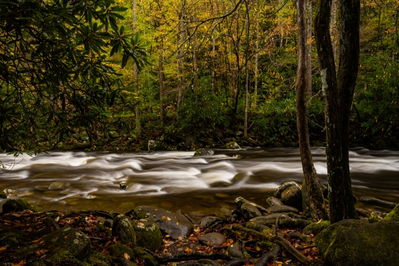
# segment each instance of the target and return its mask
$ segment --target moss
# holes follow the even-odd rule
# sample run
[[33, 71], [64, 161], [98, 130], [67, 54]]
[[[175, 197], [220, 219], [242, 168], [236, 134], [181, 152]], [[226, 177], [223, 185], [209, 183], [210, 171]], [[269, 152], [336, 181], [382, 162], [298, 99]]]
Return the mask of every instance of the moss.
[[86, 257], [84, 261], [85, 262], [90, 265], [97, 266], [106, 266], [113, 265], [113, 263], [111, 257], [104, 254], [100, 252], [90, 252]]
[[370, 223], [374, 223], [382, 221], [377, 217], [373, 215], [372, 215], [368, 218], [369, 222]]
[[108, 251], [109, 251], [111, 256], [117, 257], [121, 257], [123, 258], [125, 253], [129, 255], [132, 259], [134, 257], [134, 253], [132, 249], [129, 247], [123, 244], [118, 243], [113, 245], [112, 244], [109, 248], [108, 246]]
[[268, 241], [260, 241], [256, 244], [262, 249], [268, 250], [272, 250], [275, 246], [276, 244], [272, 242]]
[[0, 191], [0, 198], [7, 199], [7, 196], [3, 190], [1, 193]]
[[386, 215], [383, 220], [384, 222], [389, 221], [395, 221], [399, 222], [399, 203], [395, 208]]
[[322, 231], [327, 228], [330, 224], [330, 221], [321, 221], [323, 222], [312, 223], [307, 226], [303, 229], [303, 232], [306, 234], [312, 234], [315, 236], [316, 236]]
[[326, 265], [343, 266], [355, 265], [372, 266], [377, 265], [392, 266], [396, 265], [399, 260], [399, 255], [397, 252], [397, 246], [399, 246], [399, 240], [394, 232], [399, 232], [399, 223], [395, 222], [377, 223], [371, 224], [362, 222], [358, 220], [345, 220], [331, 225], [319, 234], [316, 238], [316, 244], [323, 258]]
[[133, 224], [134, 229], [136, 233], [137, 243], [138, 246], [144, 247], [152, 251], [158, 250], [161, 247], [162, 243], [162, 235], [161, 231], [156, 223], [149, 219], [139, 219], [141, 220], [134, 221]]
[[159, 262], [152, 256], [142, 248], [141, 247], [138, 247], [134, 248], [134, 256], [139, 262], [143, 262], [144, 266], [158, 266], [159, 264]]
[[30, 210], [34, 212], [38, 212], [42, 211], [41, 208], [34, 204], [30, 203], [27, 201], [19, 199], [10, 199], [6, 201], [6, 202], [3, 206], [3, 213], [7, 213], [11, 212], [16, 211]]

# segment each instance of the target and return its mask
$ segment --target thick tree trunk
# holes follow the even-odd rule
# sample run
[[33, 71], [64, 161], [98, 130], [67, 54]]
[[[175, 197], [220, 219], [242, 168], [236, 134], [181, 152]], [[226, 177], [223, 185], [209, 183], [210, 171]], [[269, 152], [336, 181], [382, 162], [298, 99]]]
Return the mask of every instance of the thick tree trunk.
[[329, 29], [331, 6], [331, 0], [326, 1], [320, 0], [317, 15], [315, 21], [315, 33], [316, 43], [321, 71], [322, 87], [325, 104], [326, 135], [327, 143], [326, 149], [329, 187], [330, 219], [332, 223], [345, 219], [354, 218], [358, 217], [354, 207], [353, 195], [351, 187], [351, 183], [349, 167], [349, 122], [350, 112], [357, 75], [359, 58], [359, 19], [360, 5], [359, 0], [339, 1], [339, 26], [340, 36], [339, 65], [338, 76], [336, 75], [333, 51]]
[[180, 47], [178, 55], [178, 66], [179, 80], [178, 97], [178, 101], [177, 103], [178, 109], [182, 103], [183, 87], [184, 87], [183, 83], [183, 79], [184, 53], [184, 46], [182, 45], [184, 41], [185, 36], [184, 31], [185, 31], [184, 24], [184, 1], [181, 1], [180, 18], [180, 25], [179, 29], [180, 41], [179, 43]]
[[258, 84], [258, 70], [259, 52], [259, 0], [257, 2], [256, 21], [256, 45], [255, 58], [254, 83], [254, 106], [256, 109], [257, 104], [257, 100]]
[[311, 62], [312, 56], [312, 0], [306, 0], [306, 67], [306, 87], [307, 97], [310, 99], [312, 95], [312, 66]]
[[297, 90], [296, 94], [297, 110], [297, 125], [299, 140], [299, 146], [303, 171], [309, 195], [309, 199], [311, 210], [311, 214], [312, 220], [317, 221], [321, 219], [325, 220], [329, 219], [327, 211], [325, 207], [324, 202], [321, 185], [318, 179], [314, 166], [311, 153], [308, 128], [307, 105], [307, 84], [309, 81], [307, 77], [307, 69], [311, 68], [306, 59], [307, 55], [307, 51], [306, 47], [307, 43], [307, 38], [305, 23], [305, 0], [297, 0], [298, 26], [298, 37], [299, 57], [297, 77]]
[[245, 61], [246, 77], [245, 92], [245, 101], [244, 122], [244, 137], [246, 138], [248, 135], [248, 103], [249, 83], [249, 70], [248, 66], [249, 54], [249, 36], [250, 22], [249, 7], [248, 0], [245, 1], [247, 19], [246, 32], [246, 40]]
[[163, 113], [164, 113], [163, 102], [164, 82], [163, 63], [163, 39], [161, 39], [161, 43], [159, 59], [159, 89], [160, 107], [160, 116], [161, 124], [162, 128], [164, 126], [164, 122]]

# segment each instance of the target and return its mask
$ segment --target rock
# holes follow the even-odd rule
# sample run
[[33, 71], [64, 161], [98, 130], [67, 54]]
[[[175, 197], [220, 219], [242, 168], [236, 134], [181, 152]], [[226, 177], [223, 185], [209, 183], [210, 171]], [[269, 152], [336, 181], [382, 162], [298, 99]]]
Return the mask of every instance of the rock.
[[324, 221], [320, 222], [312, 223], [307, 226], [303, 229], [303, 233], [308, 235], [312, 234], [315, 236], [316, 236], [322, 231], [330, 225], [330, 221]]
[[90, 249], [91, 242], [89, 237], [82, 232], [74, 228], [70, 227], [65, 227], [44, 236], [40, 246], [41, 249], [45, 249], [49, 251], [53, 257], [59, 260], [72, 257], [72, 258], [83, 259], [86, 255]]
[[48, 190], [54, 190], [59, 191], [64, 190], [66, 189], [66, 185], [64, 183], [60, 182], [52, 182], [48, 188]]
[[275, 206], [279, 206], [284, 205], [278, 198], [271, 196], [272, 197], [268, 197], [266, 200], [266, 204], [269, 206], [267, 207]]
[[194, 154], [194, 156], [209, 156], [214, 155], [214, 151], [210, 149], [204, 148], [199, 148], [201, 149], [197, 149]]
[[356, 211], [359, 216], [364, 217], [368, 217], [366, 218], [370, 217], [370, 212], [364, 209], [360, 208], [356, 208]]
[[227, 254], [233, 257], [238, 258], [243, 258], [243, 254], [241, 250], [241, 245], [237, 244], [231, 244], [233, 245], [229, 245], [227, 252]]
[[42, 185], [39, 185], [35, 186], [35, 189], [39, 191], [48, 191], [49, 190], [49, 186]]
[[373, 205], [375, 205], [391, 209], [394, 209], [396, 206], [396, 204], [392, 202], [387, 201], [376, 198], [364, 196], [360, 197], [359, 201], [365, 203]]
[[297, 186], [290, 186], [284, 190], [281, 194], [281, 200], [285, 205], [294, 207], [298, 209], [302, 209], [302, 194], [301, 189]]
[[290, 206], [282, 205], [278, 205], [276, 206], [272, 206], [268, 208], [269, 211], [273, 213], [292, 212], [295, 213], [299, 213], [298, 209], [295, 208]]
[[399, 239], [396, 232], [399, 232], [399, 223], [390, 221], [371, 224], [362, 222], [358, 220], [344, 220], [331, 225], [324, 230], [316, 237], [315, 241], [318, 249], [323, 258], [325, 265], [344, 266], [360, 265], [365, 266], [371, 266], [378, 265], [391, 266], [398, 265], [399, 257], [397, 250], [399, 243]]
[[7, 199], [7, 196], [5, 192], [3, 191], [1, 192], [0, 193], [0, 198]]
[[390, 221], [394, 221], [399, 222], [399, 203], [395, 208], [384, 217], [383, 221], [385, 222]]
[[293, 181], [288, 181], [290, 182], [285, 182], [276, 189], [274, 197], [275, 196], [277, 198], [281, 198], [281, 194], [282, 194], [284, 190], [291, 186], [296, 186], [300, 188], [301, 188], [301, 186], [295, 182]]
[[268, 213], [268, 211], [263, 207], [242, 197], [240, 196], [233, 201], [236, 203], [237, 209], [239, 209], [240, 210], [242, 205], [245, 203], [250, 204], [257, 208], [261, 213]]
[[126, 190], [128, 186], [128, 183], [126, 182], [121, 182], [119, 185], [121, 190]]
[[127, 254], [130, 258], [134, 258], [134, 251], [129, 247], [123, 244], [117, 243], [116, 244], [109, 246], [107, 250], [109, 251], [110, 255], [116, 257], [125, 258], [125, 254]]
[[224, 236], [222, 234], [212, 232], [214, 233], [208, 233], [203, 235], [198, 238], [199, 242], [205, 245], [212, 246], [219, 246], [225, 242], [226, 240]]
[[5, 196], [5, 197], [3, 195], [3, 198], [12, 198], [17, 197], [20, 192], [16, 190], [10, 189], [4, 189], [3, 192]]
[[157, 250], [161, 247], [162, 243], [162, 234], [160, 229], [156, 223], [150, 219], [141, 219], [133, 222], [133, 226], [136, 233], [137, 244], [138, 246], [146, 248], [152, 251], [156, 251]]
[[241, 147], [234, 141], [227, 143], [225, 146], [226, 149], [241, 149]]
[[256, 217], [261, 216], [262, 214], [258, 209], [258, 208], [249, 203], [243, 203], [241, 206], [240, 210], [245, 220], [249, 220]]
[[213, 216], [207, 216], [203, 218], [202, 218], [200, 222], [199, 223], [199, 227], [203, 228], [209, 228], [214, 226], [223, 222], [223, 219], [219, 218], [221, 217]]
[[30, 203], [24, 200], [18, 199], [10, 199], [6, 201], [2, 207], [2, 211], [4, 214], [7, 213], [20, 211], [25, 210], [30, 210], [34, 212], [38, 212], [42, 211], [37, 205]]
[[193, 232], [194, 228], [192, 224], [189, 219], [180, 212], [174, 213], [161, 208], [149, 206], [140, 206], [135, 209], [136, 213], [138, 213], [140, 218], [149, 218], [156, 223], [159, 227], [163, 234], [168, 234], [173, 239], [177, 239], [180, 237], [184, 238], [189, 236]]
[[24, 240], [22, 235], [20, 232], [10, 231], [8, 232], [6, 232], [0, 236], [0, 246], [3, 247], [5, 246], [14, 247], [22, 246], [24, 242]]
[[144, 262], [144, 266], [158, 266], [159, 264], [159, 262], [150, 254], [140, 247], [135, 247], [133, 251], [134, 251], [134, 258], [141, 262]]
[[119, 235], [122, 241], [122, 243], [131, 243], [136, 246], [136, 234], [131, 222], [127, 216], [123, 215], [118, 215], [118, 216], [114, 218], [113, 222], [112, 231], [112, 235], [114, 236]]

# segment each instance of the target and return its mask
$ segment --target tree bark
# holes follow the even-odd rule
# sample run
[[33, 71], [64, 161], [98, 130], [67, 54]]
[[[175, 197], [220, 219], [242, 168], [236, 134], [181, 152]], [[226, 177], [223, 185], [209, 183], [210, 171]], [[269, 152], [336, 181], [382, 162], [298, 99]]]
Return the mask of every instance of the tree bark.
[[[138, 102], [135, 106], [135, 116], [136, 128], [136, 132], [137, 136], [140, 136], [141, 135], [141, 131], [140, 116]], [[137, 23], [137, 5], [136, 0], [133, 0], [133, 32], [134, 34], [137, 30], [136, 21]], [[138, 70], [136, 62], [133, 66], [134, 76], [134, 91], [137, 96], [138, 93]]]
[[184, 25], [184, 1], [181, 1], [180, 14], [180, 25], [179, 29], [180, 41], [179, 43], [180, 47], [178, 55], [178, 66], [179, 80], [178, 97], [178, 101], [177, 103], [178, 109], [182, 103], [182, 97], [184, 84], [183, 86], [183, 79], [184, 53], [184, 46], [182, 45], [184, 41], [185, 36], [184, 31], [185, 30]]
[[309, 195], [309, 200], [311, 211], [311, 216], [313, 221], [317, 221], [321, 219], [325, 220], [329, 219], [325, 205], [321, 185], [319, 181], [315, 170], [311, 153], [308, 127], [307, 106], [307, 84], [309, 81], [307, 75], [307, 69], [311, 67], [306, 59], [307, 55], [307, 38], [305, 22], [306, 18], [305, 0], [296, 0], [297, 7], [298, 21], [298, 38], [299, 56], [297, 76], [296, 92], [297, 114], [297, 125], [299, 141], [299, 147], [303, 171]]
[[249, 70], [248, 66], [249, 54], [249, 34], [250, 24], [249, 5], [248, 0], [245, 0], [246, 12], [247, 19], [246, 32], [246, 40], [245, 61], [246, 77], [245, 92], [245, 101], [244, 122], [244, 137], [246, 138], [248, 135], [248, 103], [249, 83]]
[[306, 92], [309, 100], [312, 96], [312, 66], [311, 62], [312, 56], [312, 0], [306, 0], [306, 67]]
[[163, 113], [164, 113], [163, 102], [164, 82], [163, 63], [163, 40], [161, 36], [160, 52], [159, 59], [159, 89], [160, 107], [160, 116], [161, 124], [162, 128], [164, 126], [164, 122]]
[[339, 1], [339, 22], [340, 42], [338, 76], [335, 70], [334, 56], [329, 29], [331, 7], [331, 0], [326, 1], [320, 0], [317, 15], [315, 19], [315, 35], [322, 80], [322, 89], [324, 98], [327, 146], [326, 148], [329, 190], [330, 218], [331, 224], [344, 219], [358, 218], [354, 205], [349, 168], [349, 121], [350, 113], [357, 76], [359, 60], [359, 28], [360, 6], [359, 0]]
[[256, 45], [255, 58], [254, 83], [254, 106], [256, 109], [257, 104], [257, 100], [258, 84], [258, 70], [259, 52], [259, 0], [257, 1], [256, 20]]

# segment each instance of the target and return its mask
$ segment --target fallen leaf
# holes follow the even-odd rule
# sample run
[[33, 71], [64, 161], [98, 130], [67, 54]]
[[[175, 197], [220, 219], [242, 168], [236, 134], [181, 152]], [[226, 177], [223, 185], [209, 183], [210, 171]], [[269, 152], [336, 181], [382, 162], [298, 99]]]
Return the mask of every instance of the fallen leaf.
[[130, 256], [126, 253], [124, 253], [124, 256], [126, 260], [130, 260]]
[[34, 252], [39, 256], [40, 256], [48, 252], [48, 250], [42, 249], [43, 250], [38, 250]]
[[7, 244], [6, 246], [4, 246], [0, 248], [0, 252], [1, 252], [7, 249], [8, 248]]
[[186, 253], [191, 253], [194, 251], [188, 247], [184, 250]]

